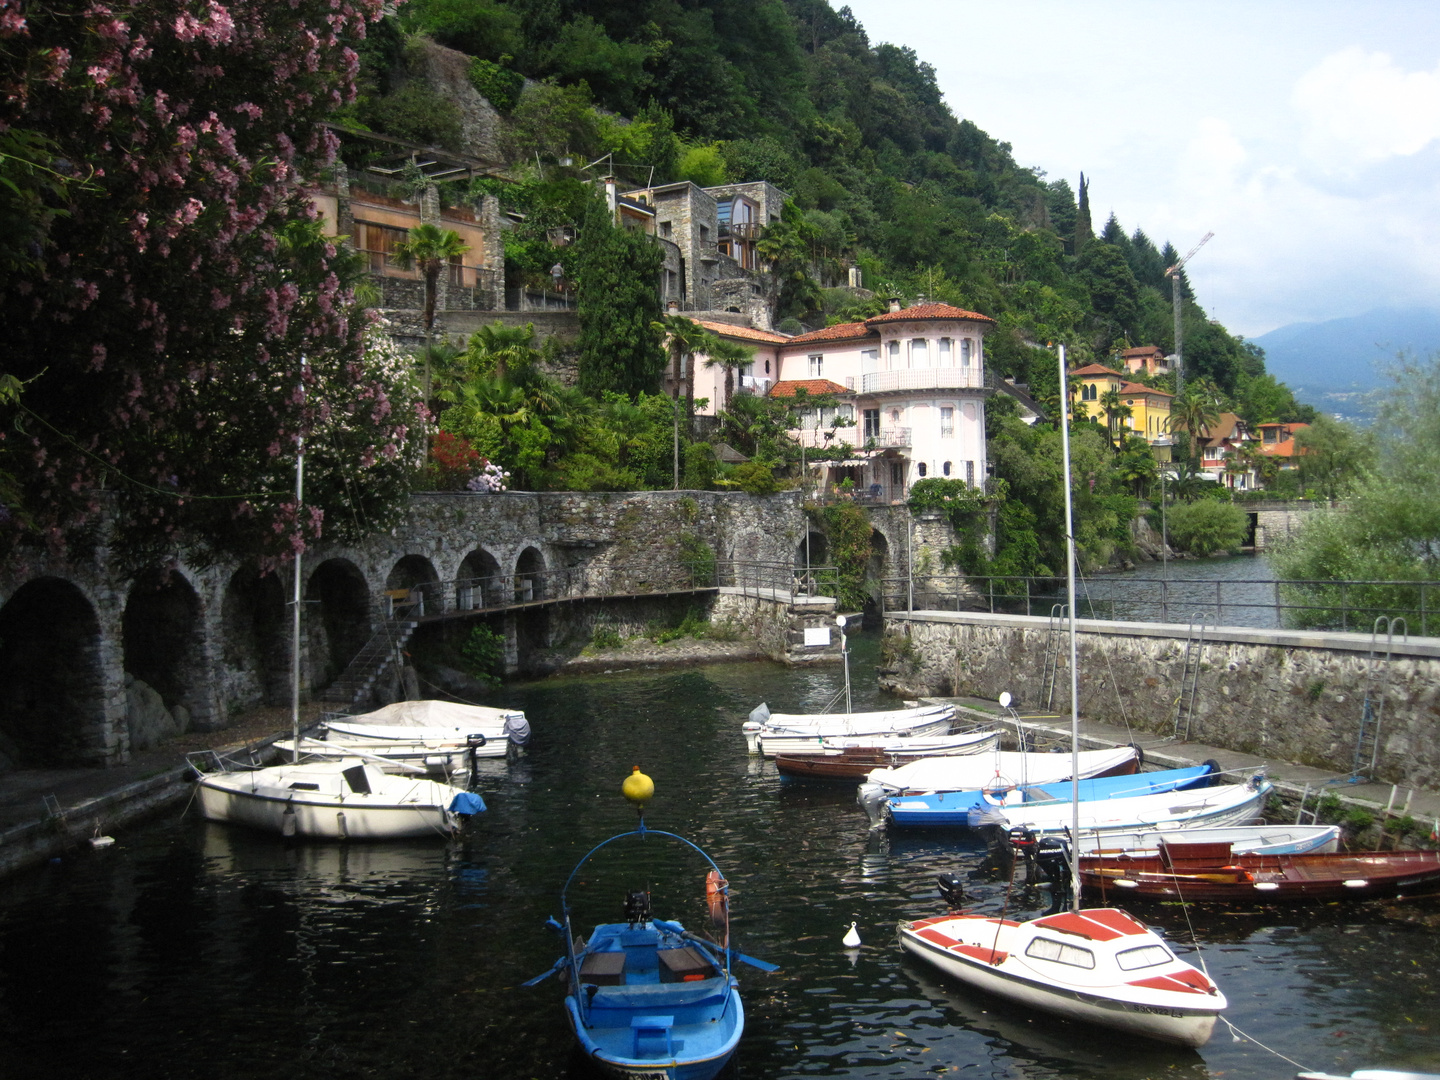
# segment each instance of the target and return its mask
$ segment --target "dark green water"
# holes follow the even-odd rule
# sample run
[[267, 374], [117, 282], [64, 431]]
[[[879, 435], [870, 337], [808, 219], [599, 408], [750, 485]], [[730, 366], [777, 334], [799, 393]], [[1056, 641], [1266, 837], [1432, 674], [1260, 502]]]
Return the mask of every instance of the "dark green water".
[[[939, 912], [933, 876], [978, 858], [968, 846], [932, 836], [891, 840], [869, 833], [850, 789], [787, 785], [745, 753], [738, 725], [759, 700], [785, 712], [819, 708], [841, 682], [838, 668], [798, 672], [760, 663], [559, 679], [508, 688], [504, 699], [527, 710], [536, 733], [531, 758], [517, 765], [494, 764], [482, 787], [491, 809], [459, 844], [287, 846], [272, 837], [203, 824], [192, 812], [121, 833], [116, 848], [78, 856], [7, 881], [0, 893], [0, 1078], [386, 1078], [589, 1077], [572, 1052], [556, 982], [515, 988], [554, 961], [558, 943], [542, 925], [571, 866], [596, 843], [636, 820], [617, 792], [632, 763], [642, 765], [658, 786], [647, 822], [697, 840], [730, 873], [738, 948], [784, 965], [775, 975], [739, 969], [750, 1022], [730, 1077], [982, 1075], [995, 1078], [1290, 1077], [1294, 1066], [1222, 1028], [1200, 1053], [1130, 1042], [966, 994], [901, 956], [892, 936], [896, 920]], [[1395, 910], [1372, 905], [1304, 911], [1189, 912], [1207, 966], [1232, 1001], [1228, 1017], [1243, 1031], [1310, 1068], [1406, 1067], [1440, 1072], [1440, 1008], [1432, 993], [1440, 945], [1414, 918], [1440, 913], [1435, 904]], [[625, 888], [652, 884], [657, 913], [703, 926], [703, 871], [699, 858], [653, 838], [619, 853], [618, 869], [587, 871], [574, 891], [585, 923], [618, 918]], [[856, 641], [856, 709], [882, 704], [872, 688], [873, 641]], [[1183, 953], [1192, 940], [1182, 908], [1144, 908]], [[848, 956], [840, 938], [855, 919], [865, 945]], [[1005, 888], [990, 884], [978, 894], [998, 909]]]

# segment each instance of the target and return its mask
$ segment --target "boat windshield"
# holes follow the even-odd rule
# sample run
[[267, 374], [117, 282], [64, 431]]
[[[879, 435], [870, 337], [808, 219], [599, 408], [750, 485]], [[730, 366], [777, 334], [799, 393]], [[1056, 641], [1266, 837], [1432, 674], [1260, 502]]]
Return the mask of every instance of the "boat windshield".
[[1131, 971], [1166, 963], [1174, 958], [1165, 946], [1158, 944], [1151, 944], [1122, 951], [1117, 954], [1117, 962], [1122, 971]]
[[1037, 936], [1024, 951], [1027, 957], [1046, 960], [1086, 969], [1093, 969], [1095, 965], [1094, 955], [1090, 950], [1056, 940]]

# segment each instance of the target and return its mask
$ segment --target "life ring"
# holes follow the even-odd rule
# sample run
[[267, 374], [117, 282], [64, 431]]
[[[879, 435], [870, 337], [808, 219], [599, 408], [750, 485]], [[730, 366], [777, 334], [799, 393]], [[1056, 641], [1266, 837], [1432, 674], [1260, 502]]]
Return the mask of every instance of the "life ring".
[[1004, 799], [1009, 793], [1014, 790], [1014, 786], [991, 789], [982, 789], [982, 798], [992, 806], [1001, 807], [1005, 806]]
[[718, 926], [726, 922], [728, 913], [728, 884], [718, 870], [713, 869], [707, 873], [705, 884], [705, 896], [712, 923]]

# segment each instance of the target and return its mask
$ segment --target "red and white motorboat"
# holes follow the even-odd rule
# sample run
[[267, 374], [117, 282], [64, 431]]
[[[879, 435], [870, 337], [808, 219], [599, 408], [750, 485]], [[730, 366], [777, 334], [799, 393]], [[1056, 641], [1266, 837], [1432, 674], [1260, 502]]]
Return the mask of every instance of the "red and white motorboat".
[[899, 941], [905, 951], [975, 989], [1060, 1016], [1171, 1043], [1197, 1047], [1207, 1042], [1220, 1012], [1228, 1006], [1225, 996], [1207, 975], [1177, 958], [1160, 936], [1122, 911], [1108, 907], [1062, 912], [1025, 923], [963, 912], [899, 924]]

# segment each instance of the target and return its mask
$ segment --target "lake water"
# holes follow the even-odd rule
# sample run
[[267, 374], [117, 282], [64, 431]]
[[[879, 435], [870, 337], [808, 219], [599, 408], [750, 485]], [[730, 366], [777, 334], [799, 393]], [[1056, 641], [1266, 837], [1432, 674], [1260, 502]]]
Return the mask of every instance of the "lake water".
[[[632, 826], [636, 815], [617, 793], [632, 764], [642, 765], [658, 785], [647, 823], [697, 840], [729, 874], [738, 948], [783, 966], [773, 975], [739, 968], [749, 1020], [730, 1078], [975, 1076], [1043, 1080], [1293, 1076], [1295, 1066], [1222, 1028], [1200, 1052], [1129, 1041], [967, 993], [899, 954], [895, 922], [941, 912], [933, 878], [979, 859], [965, 838], [871, 834], [849, 788], [787, 784], [745, 752], [738, 726], [761, 699], [783, 712], [818, 709], [841, 683], [840, 669], [796, 670], [750, 663], [555, 679], [507, 687], [502, 700], [526, 709], [536, 733], [530, 758], [511, 766], [495, 762], [482, 782], [489, 809], [457, 843], [303, 845], [199, 821], [193, 810], [120, 832], [115, 848], [77, 855], [7, 880], [0, 890], [0, 1077], [21, 1078], [412, 1078], [590, 1077], [572, 1049], [556, 981], [516, 988], [553, 963], [558, 943], [543, 926], [569, 868], [598, 841]], [[1440, 941], [1424, 922], [1440, 919], [1440, 902], [1288, 910], [1135, 909], [1193, 959], [1198, 952], [1231, 1001], [1228, 1017], [1242, 1031], [1309, 1068], [1342, 1071], [1377, 1066], [1440, 1071]], [[582, 924], [619, 918], [625, 889], [651, 885], [657, 913], [702, 927], [704, 865], [651, 837], [612, 871], [586, 872], [573, 892]], [[855, 639], [856, 708], [875, 707], [873, 638]], [[999, 911], [1007, 890], [999, 883], [978, 888], [981, 905]], [[853, 919], [865, 943], [853, 959], [840, 944]]]
[[1140, 564], [1135, 570], [1095, 575], [1077, 582], [1080, 615], [1099, 618], [1184, 624], [1197, 623], [1272, 629], [1281, 628], [1283, 611], [1278, 607], [1276, 577], [1264, 556], [1249, 555]]

